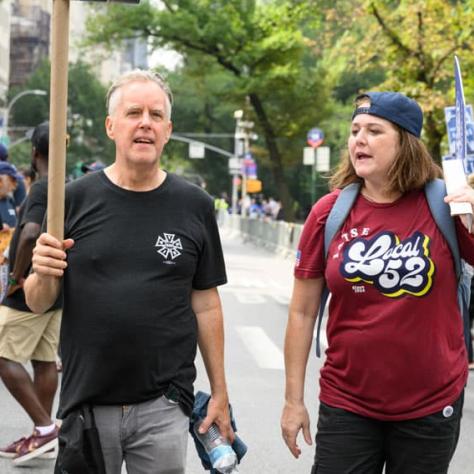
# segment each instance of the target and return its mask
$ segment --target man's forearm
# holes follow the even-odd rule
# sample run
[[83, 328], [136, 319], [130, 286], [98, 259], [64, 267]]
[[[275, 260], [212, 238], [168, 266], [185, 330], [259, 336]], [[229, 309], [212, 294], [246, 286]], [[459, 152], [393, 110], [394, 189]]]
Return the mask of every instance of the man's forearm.
[[220, 311], [214, 311], [210, 314], [202, 315], [198, 320], [199, 331], [198, 338], [199, 347], [201, 352], [208, 376], [212, 394], [215, 397], [223, 397], [227, 398], [227, 389], [225, 377], [224, 362], [224, 340], [223, 319]]
[[29, 275], [24, 284], [24, 289], [26, 302], [29, 307], [34, 313], [38, 313], [40, 314], [46, 312], [55, 302], [59, 295], [61, 282], [60, 278], [52, 276], [43, 276], [41, 277], [34, 273]]

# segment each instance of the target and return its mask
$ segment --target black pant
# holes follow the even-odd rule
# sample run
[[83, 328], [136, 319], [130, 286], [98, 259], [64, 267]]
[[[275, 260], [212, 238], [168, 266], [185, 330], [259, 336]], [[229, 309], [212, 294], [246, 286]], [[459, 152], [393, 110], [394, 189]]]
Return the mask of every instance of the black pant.
[[458, 441], [463, 403], [463, 392], [456, 402], [452, 404], [452, 414], [449, 407], [437, 413], [417, 419], [405, 421], [380, 421], [362, 416], [340, 409], [320, 404], [316, 441], [315, 463], [310, 474], [381, 474], [385, 465], [385, 474], [446, 474]]

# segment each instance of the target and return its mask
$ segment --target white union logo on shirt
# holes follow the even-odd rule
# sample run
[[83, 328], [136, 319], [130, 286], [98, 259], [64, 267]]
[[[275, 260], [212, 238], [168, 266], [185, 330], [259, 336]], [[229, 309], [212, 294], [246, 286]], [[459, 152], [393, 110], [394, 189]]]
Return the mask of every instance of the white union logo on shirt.
[[175, 234], [163, 233], [163, 236], [158, 236], [155, 246], [159, 248], [157, 252], [163, 256], [167, 260], [171, 259], [172, 260], [176, 258], [181, 255], [180, 249], [181, 250], [183, 249], [180, 238], [175, 238]]

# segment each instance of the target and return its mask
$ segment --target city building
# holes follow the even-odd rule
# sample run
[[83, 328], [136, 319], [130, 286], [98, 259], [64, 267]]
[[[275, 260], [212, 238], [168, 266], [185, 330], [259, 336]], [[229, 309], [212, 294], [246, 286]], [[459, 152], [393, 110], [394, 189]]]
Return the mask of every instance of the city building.
[[9, 87], [18, 86], [23, 85], [44, 59], [48, 58], [50, 47], [50, 26], [52, 2], [49, 0], [13, 0], [11, 16], [10, 33], [10, 74]]
[[148, 66], [148, 49], [146, 41], [141, 39], [135, 39], [127, 40], [123, 43], [122, 47], [109, 51], [99, 46], [92, 48], [88, 48], [85, 52], [81, 46], [81, 42], [85, 34], [85, 27], [87, 18], [94, 10], [103, 6], [94, 4], [94, 6], [86, 2], [71, 2], [70, 11], [71, 17], [75, 21], [71, 21], [70, 32], [70, 61], [75, 62], [80, 59], [91, 65], [102, 83], [106, 85], [110, 83], [118, 76], [124, 72], [136, 68], [146, 69]]
[[8, 89], [10, 66], [10, 30], [11, 8], [11, 0], [4, 0], [0, 2], [0, 102], [4, 100]]

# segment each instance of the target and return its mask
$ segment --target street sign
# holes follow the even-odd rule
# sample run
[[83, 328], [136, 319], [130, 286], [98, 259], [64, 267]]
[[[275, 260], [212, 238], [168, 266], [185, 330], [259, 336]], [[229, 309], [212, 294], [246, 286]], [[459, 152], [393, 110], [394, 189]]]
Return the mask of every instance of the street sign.
[[455, 55], [454, 60], [455, 90], [455, 101], [456, 115], [455, 154], [456, 158], [460, 160], [464, 163], [466, 155], [466, 135], [465, 112], [465, 104], [462, 80], [458, 58]]
[[247, 153], [247, 154], [243, 161], [244, 165], [244, 172], [247, 178], [255, 180], [257, 179], [257, 165], [255, 161], [250, 153]]
[[205, 157], [205, 148], [203, 144], [198, 142], [192, 142], [190, 143], [189, 144], [189, 157], [192, 159], [201, 159]]
[[235, 157], [231, 157], [230, 159], [229, 157], [228, 163], [229, 173], [233, 175], [236, 174], [240, 174], [242, 165], [241, 166], [241, 161], [239, 158]]
[[303, 152], [303, 165], [306, 165], [313, 166], [315, 162], [315, 149], [312, 147], [304, 147]]
[[262, 191], [262, 183], [260, 180], [254, 179], [247, 179], [246, 184], [246, 189], [247, 193], [257, 193]]
[[[469, 175], [474, 172], [474, 128], [473, 109], [472, 105], [465, 105], [465, 122], [466, 132], [465, 136], [466, 140], [466, 152], [465, 163], [466, 171]], [[452, 106], [450, 107], [445, 107], [445, 118], [448, 136], [449, 152], [450, 156], [455, 156], [456, 152], [456, 108]]]
[[308, 145], [314, 148], [316, 148], [322, 144], [324, 140], [324, 134], [322, 130], [318, 128], [314, 128], [310, 130], [309, 131], [307, 135], [307, 141]]
[[320, 147], [316, 149], [316, 171], [321, 172], [326, 172], [330, 170], [330, 148], [326, 146], [324, 147]]

